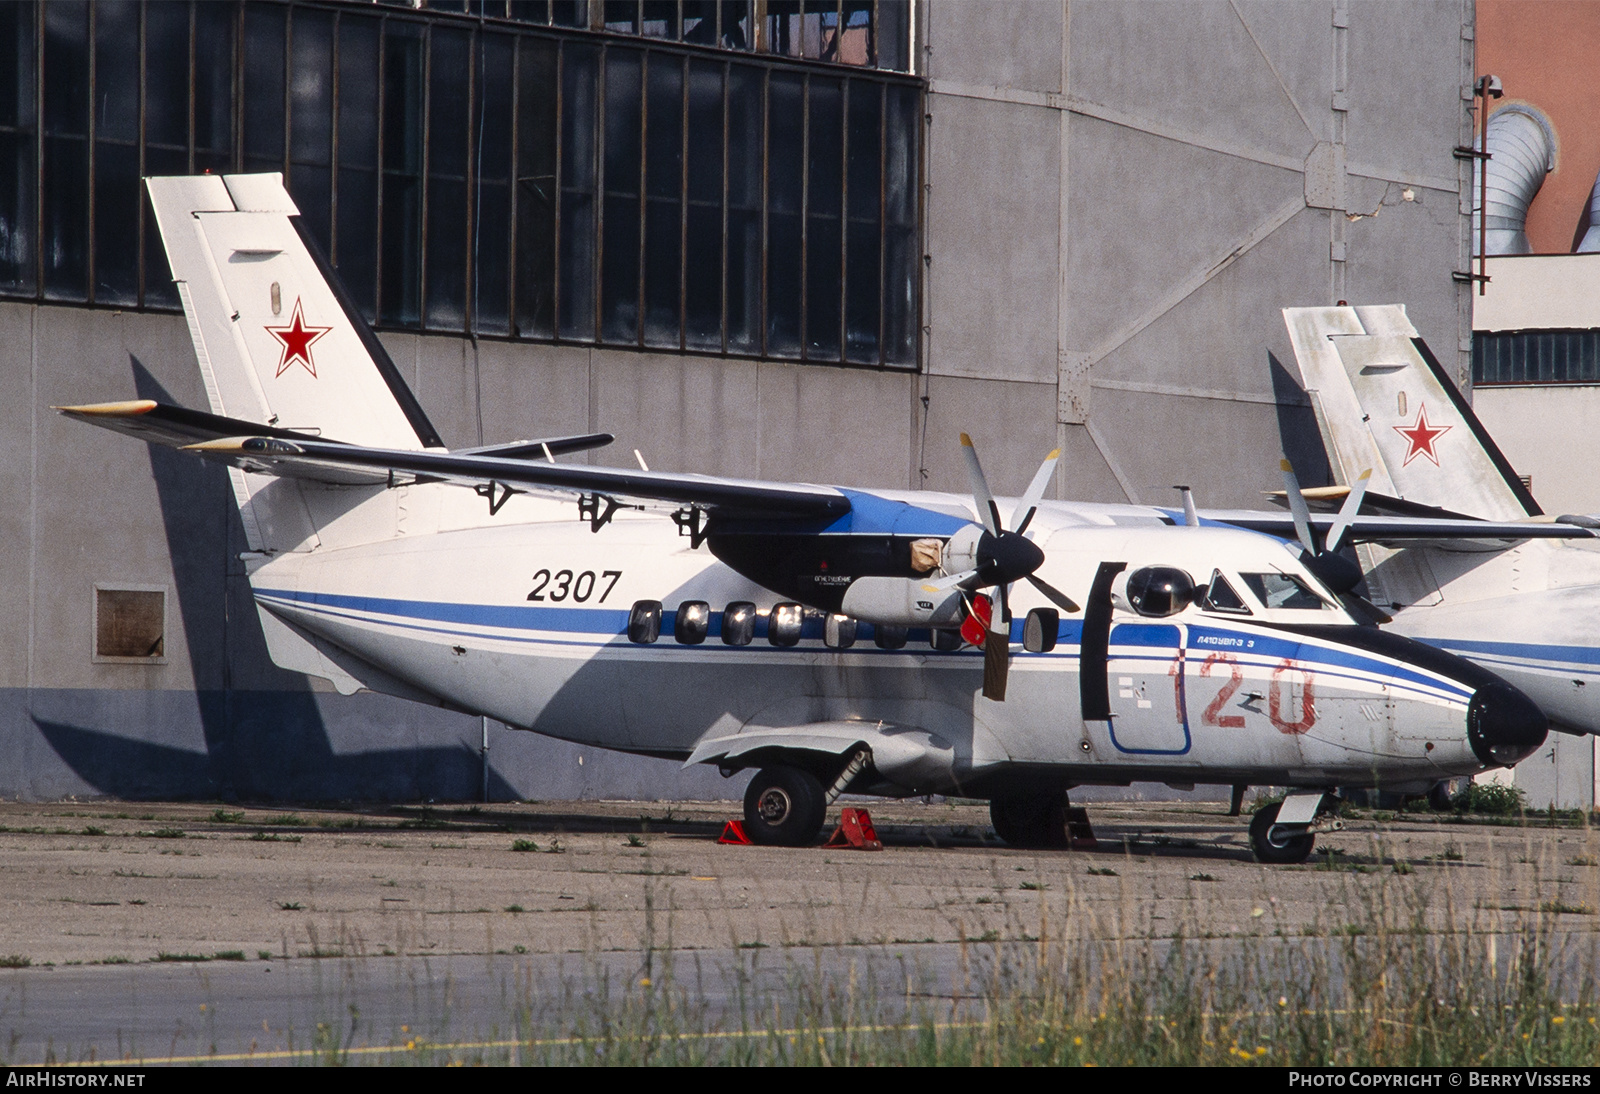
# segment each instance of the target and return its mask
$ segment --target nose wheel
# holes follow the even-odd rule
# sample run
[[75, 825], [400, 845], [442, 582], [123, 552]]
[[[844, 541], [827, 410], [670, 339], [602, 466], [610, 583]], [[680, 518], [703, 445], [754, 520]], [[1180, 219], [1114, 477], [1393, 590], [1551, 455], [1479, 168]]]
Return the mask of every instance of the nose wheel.
[[804, 846], [817, 840], [824, 822], [826, 809], [826, 793], [820, 781], [809, 772], [789, 766], [775, 766], [761, 769], [748, 785], [744, 800], [745, 832], [754, 843], [779, 846]]
[[1315, 838], [1307, 825], [1281, 825], [1277, 823], [1281, 804], [1276, 803], [1260, 809], [1252, 819], [1249, 829], [1250, 846], [1256, 861], [1268, 864], [1296, 864], [1304, 862], [1313, 852]]

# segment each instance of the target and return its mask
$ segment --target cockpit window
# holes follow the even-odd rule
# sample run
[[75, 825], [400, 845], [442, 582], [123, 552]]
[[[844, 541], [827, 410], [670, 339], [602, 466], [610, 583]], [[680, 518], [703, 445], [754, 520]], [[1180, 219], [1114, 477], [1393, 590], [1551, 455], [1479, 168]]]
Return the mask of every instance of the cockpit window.
[[1200, 604], [1202, 608], [1213, 611], [1245, 615], [1252, 614], [1247, 606], [1218, 569], [1214, 570], [1208, 587], [1201, 598]]
[[1331, 606], [1315, 593], [1300, 579], [1294, 576], [1280, 573], [1244, 573], [1240, 575], [1252, 592], [1269, 609], [1285, 609], [1312, 610], [1327, 609]]
[[1138, 569], [1127, 579], [1126, 592], [1128, 602], [1138, 614], [1151, 617], [1166, 617], [1181, 611], [1194, 600], [1196, 591], [1191, 576], [1175, 567], [1155, 566]]

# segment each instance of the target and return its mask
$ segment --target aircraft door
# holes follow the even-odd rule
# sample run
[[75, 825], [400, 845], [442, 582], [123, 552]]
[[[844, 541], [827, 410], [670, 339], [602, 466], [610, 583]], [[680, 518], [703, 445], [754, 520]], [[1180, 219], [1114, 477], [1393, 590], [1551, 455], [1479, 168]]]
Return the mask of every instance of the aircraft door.
[[1111, 630], [1107, 663], [1110, 698], [1112, 743], [1122, 753], [1180, 755], [1191, 750], [1184, 676], [1185, 626], [1180, 624], [1132, 622], [1115, 625]]

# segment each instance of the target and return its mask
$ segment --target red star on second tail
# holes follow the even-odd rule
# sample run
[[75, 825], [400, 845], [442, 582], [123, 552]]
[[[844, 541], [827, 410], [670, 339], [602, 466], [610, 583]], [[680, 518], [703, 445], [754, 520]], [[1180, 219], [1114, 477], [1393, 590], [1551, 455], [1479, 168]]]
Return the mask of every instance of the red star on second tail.
[[315, 379], [317, 375], [310, 347], [333, 328], [329, 327], [308, 327], [304, 323], [300, 298], [296, 298], [290, 325], [283, 327], [265, 327], [284, 347], [275, 376], [281, 376], [295, 361], [299, 361]]
[[1440, 463], [1434, 446], [1439, 437], [1451, 430], [1454, 426], [1431, 427], [1428, 422], [1425, 405], [1420, 405], [1416, 422], [1410, 426], [1397, 426], [1391, 427], [1407, 439], [1408, 449], [1403, 465], [1406, 466], [1419, 455], [1425, 456], [1438, 467]]

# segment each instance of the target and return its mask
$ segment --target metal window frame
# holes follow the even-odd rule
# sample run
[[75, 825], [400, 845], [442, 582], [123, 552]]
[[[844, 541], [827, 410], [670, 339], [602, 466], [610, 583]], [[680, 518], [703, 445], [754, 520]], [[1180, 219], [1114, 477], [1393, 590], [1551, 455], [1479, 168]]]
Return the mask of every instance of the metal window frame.
[[[888, 343], [888, 88], [904, 85], [926, 96], [926, 82], [913, 74], [875, 68], [882, 52], [880, 0], [872, 0], [868, 25], [868, 65], [776, 56], [768, 51], [765, 0], [748, 0], [737, 12], [752, 22], [744, 50], [722, 44], [729, 11], [716, 4], [713, 45], [682, 43], [683, 0], [677, 2], [673, 38], [593, 30], [593, 18], [603, 19], [603, 4], [589, 2], [590, 28], [556, 27], [548, 0], [539, 22], [487, 14], [377, 9], [376, 198], [372, 268], [373, 325], [383, 330], [456, 334], [544, 344], [565, 344], [907, 371], [923, 368], [924, 340], [912, 339], [910, 360], [891, 361]], [[479, 296], [482, 275], [476, 246], [467, 249], [462, 324], [440, 327], [429, 324], [429, 242], [434, 230], [430, 209], [433, 129], [433, 30], [440, 25], [466, 29], [469, 39], [464, 225], [471, 240], [481, 228], [481, 126], [485, 95], [480, 93], [486, 33], [509, 34], [511, 41], [511, 180], [507, 210], [506, 332], [482, 335]], [[640, 71], [636, 329], [626, 341], [605, 338], [605, 271], [607, 68], [617, 50], [638, 52]], [[385, 226], [386, 124], [390, 110], [388, 41], [403, 24], [420, 46], [420, 136], [415, 276], [416, 320], [385, 323], [384, 255], [391, 240]], [[715, 61], [720, 80], [722, 160], [718, 304], [720, 347], [691, 349], [687, 334], [691, 73], [697, 60]], [[521, 126], [527, 109], [520, 78], [528, 39], [552, 42], [555, 67], [552, 209], [549, 243], [551, 330], [541, 335], [520, 311], [521, 218], [531, 207], [520, 199]], [[592, 258], [593, 330], [584, 338], [562, 332], [563, 173], [571, 150], [565, 135], [568, 42], [591, 41], [595, 49]], [[650, 70], [659, 63], [677, 66], [680, 73], [679, 134], [677, 338], [657, 346], [646, 340]], [[798, 355], [773, 356], [769, 335], [772, 136], [771, 81], [775, 71], [801, 76]], [[328, 0], [302, 0], [281, 6], [258, 0], [234, 0], [232, 10], [232, 169], [243, 169], [246, 128], [246, 13], [269, 6], [282, 11], [282, 144], [279, 161], [287, 184], [293, 186], [293, 60], [297, 13], [320, 12], [330, 16], [329, 252], [338, 261], [342, 79], [340, 45], [351, 4]], [[759, 250], [759, 298], [751, 303], [757, 333], [752, 347], [730, 350], [730, 145], [732, 66], [737, 62], [759, 72]], [[820, 356], [810, 347], [812, 163], [812, 75], [838, 77], [841, 91], [838, 353]], [[850, 105], [855, 96], [878, 95], [877, 345], [871, 361], [850, 359]], [[5, 295], [44, 303], [45, 30], [43, 0], [37, 0], [33, 19], [34, 283], [32, 293]], [[87, 240], [84, 303], [97, 307], [95, 227], [95, 10], [88, 17]], [[138, 167], [141, 178], [149, 171], [149, 6], [138, 6]], [[197, 161], [197, 0], [188, 0], [187, 8], [187, 132], [184, 153], [191, 173]], [[925, 242], [926, 135], [920, 128], [905, 139], [915, 142], [913, 238]], [[168, 311], [168, 304], [150, 304], [146, 260], [150, 240], [141, 199], [137, 230], [136, 309]], [[897, 275], [910, 278], [915, 326], [922, 327], [924, 264], [919, 256]], [[844, 33], [844, 0], [827, 0], [800, 8], [830, 8], [839, 44]], [[635, 29], [642, 32], [643, 4], [634, 3]]]

